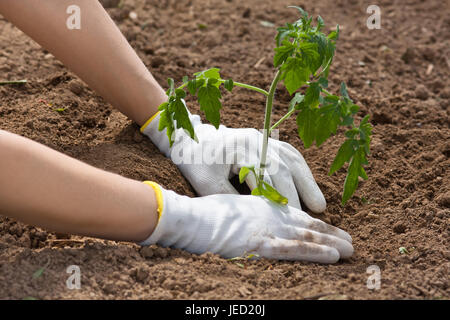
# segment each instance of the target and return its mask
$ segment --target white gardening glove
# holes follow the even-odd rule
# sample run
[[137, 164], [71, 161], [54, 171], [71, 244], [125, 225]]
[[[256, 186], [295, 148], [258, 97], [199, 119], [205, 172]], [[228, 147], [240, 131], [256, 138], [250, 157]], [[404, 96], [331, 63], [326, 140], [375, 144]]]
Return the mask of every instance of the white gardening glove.
[[172, 191], [164, 189], [153, 182], [144, 182], [154, 188], [158, 201], [159, 221], [151, 236], [140, 245], [158, 244], [162, 246], [183, 249], [196, 254], [208, 252], [216, 253], [225, 258], [239, 257], [248, 254], [255, 253], [262, 257], [284, 260], [298, 260], [323, 263], [335, 263], [341, 258], [348, 258], [353, 254], [352, 239], [348, 233], [311, 217], [303, 211], [287, 206], [282, 206], [275, 204], [260, 196], [238, 195], [223, 194], [194, 198], [179, 195]]
[[[199, 142], [193, 140], [181, 129], [176, 130], [176, 137], [172, 147], [169, 146], [169, 142], [165, 128], [162, 132], [158, 130], [159, 118], [159, 112], [142, 126], [141, 132], [148, 136], [157, 147], [178, 166], [182, 173], [200, 196], [216, 194], [239, 194], [228, 180], [234, 175], [239, 174], [240, 168], [244, 166], [253, 166], [258, 167], [262, 144], [263, 134], [255, 129], [232, 129], [221, 125], [218, 129], [211, 125], [202, 123], [198, 115], [189, 115]], [[326, 201], [302, 155], [290, 144], [270, 138], [267, 156], [267, 164], [265, 177], [266, 181], [274, 187], [284, 196], [288, 199], [289, 206], [301, 209], [299, 195], [311, 211], [319, 213], [326, 209]], [[248, 174], [246, 181], [251, 190], [256, 187], [256, 181], [253, 175]]]

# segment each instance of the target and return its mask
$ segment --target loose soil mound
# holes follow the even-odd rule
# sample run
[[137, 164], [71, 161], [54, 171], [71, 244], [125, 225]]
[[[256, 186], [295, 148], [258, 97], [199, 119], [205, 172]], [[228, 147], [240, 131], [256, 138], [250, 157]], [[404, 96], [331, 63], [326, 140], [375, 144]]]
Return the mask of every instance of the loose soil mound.
[[[72, 299], [77, 298], [97, 299], [128, 298], [163, 299], [257, 298], [272, 299], [333, 298], [347, 299], [424, 298], [449, 298], [449, 287], [450, 149], [449, 110], [450, 89], [446, 84], [449, 78], [450, 21], [443, 1], [436, 0], [378, 1], [382, 15], [381, 30], [369, 30], [366, 26], [368, 1], [334, 1], [296, 2], [315, 15], [320, 14], [330, 28], [339, 22], [341, 34], [330, 80], [331, 91], [337, 91], [341, 81], [347, 81], [350, 94], [362, 109], [361, 115], [369, 113], [374, 125], [373, 147], [368, 170], [369, 180], [364, 182], [346, 207], [339, 205], [345, 171], [330, 177], [327, 172], [342, 138], [342, 134], [319, 150], [313, 147], [305, 151], [296, 133], [295, 119], [291, 119], [281, 127], [280, 139], [289, 142], [303, 153], [328, 201], [328, 208], [320, 218], [350, 232], [354, 239], [355, 253], [351, 259], [330, 265], [265, 260], [242, 262], [243, 266], [211, 254], [193, 255], [183, 251], [156, 247], [142, 248], [136, 245], [52, 233], [5, 218], [0, 218], [0, 298]], [[163, 156], [147, 138], [141, 136], [136, 125], [113, 109], [49, 54], [0, 17], [0, 80], [28, 79], [26, 86], [0, 86], [0, 128], [23, 135], [95, 166], [139, 180], [152, 179], [180, 193], [195, 196], [194, 191], [173, 164]], [[297, 11], [285, 8], [293, 1], [181, 0], [150, 1], [124, 0], [124, 6], [107, 9], [124, 34], [161, 84], [168, 77], [178, 78], [209, 67], [221, 67], [224, 76], [265, 87], [269, 86], [273, 73], [272, 60], [275, 30], [267, 21], [277, 26], [297, 19]], [[226, 94], [224, 99], [223, 124], [232, 127], [262, 127], [264, 97], [238, 88], [235, 95]], [[81, 290], [68, 290], [66, 268], [73, 264], [80, 266], [82, 274]], [[370, 264], [381, 268], [381, 289], [369, 290], [366, 285]], [[290, 97], [280, 86], [277, 96], [274, 121], [284, 114]], [[33, 272], [45, 266], [43, 274], [34, 279]], [[137, 19], [128, 18], [131, 10], [137, 14]], [[399, 247], [405, 247], [409, 253], [400, 254]], [[198, 107], [191, 103], [191, 109], [198, 113]], [[116, 1], [109, 1], [109, 7], [114, 7]], [[58, 113], [54, 108], [67, 108]]]

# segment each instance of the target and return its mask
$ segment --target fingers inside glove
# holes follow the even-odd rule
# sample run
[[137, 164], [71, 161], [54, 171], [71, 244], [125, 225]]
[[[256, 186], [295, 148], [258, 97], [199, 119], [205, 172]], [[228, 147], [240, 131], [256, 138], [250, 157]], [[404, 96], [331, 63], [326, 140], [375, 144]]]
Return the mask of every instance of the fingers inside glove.
[[328, 224], [318, 219], [312, 218], [304, 212], [293, 209], [299, 213], [295, 214], [292, 214], [287, 217], [289, 223], [294, 226], [307, 229], [321, 233], [331, 235], [337, 237], [350, 243], [352, 243], [352, 237], [346, 232], [334, 226]]
[[298, 192], [309, 209], [317, 213], [323, 212], [326, 208], [326, 201], [311, 172], [306, 162], [303, 157], [295, 148], [285, 142], [282, 148], [280, 148], [280, 152], [283, 159], [286, 162], [290, 169]]
[[340, 238], [333, 235], [326, 234], [315, 231], [302, 228], [295, 227], [290, 225], [286, 225], [284, 229], [287, 239], [295, 239], [300, 240], [304, 242], [313, 243], [323, 245], [334, 248], [338, 251], [341, 258], [348, 258], [352, 256], [353, 252], [353, 247], [349, 241]]
[[338, 261], [340, 257], [339, 252], [334, 248], [328, 246], [296, 240], [291, 240], [276, 237], [272, 238], [268, 238], [256, 252], [263, 257], [274, 259], [287, 260], [298, 260], [322, 263], [334, 263]]

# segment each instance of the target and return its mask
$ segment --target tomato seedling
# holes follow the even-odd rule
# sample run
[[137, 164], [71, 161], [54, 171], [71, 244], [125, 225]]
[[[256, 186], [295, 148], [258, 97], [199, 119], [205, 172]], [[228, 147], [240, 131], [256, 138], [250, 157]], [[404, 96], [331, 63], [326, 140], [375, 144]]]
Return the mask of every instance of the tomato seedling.
[[[346, 140], [339, 149], [329, 171], [330, 176], [345, 164], [349, 163], [342, 199], [342, 204], [346, 203], [357, 189], [359, 177], [368, 179], [363, 166], [367, 164], [372, 126], [367, 115], [356, 126], [354, 116], [360, 109], [349, 97], [345, 83], [340, 85], [340, 96], [328, 92], [328, 76], [335, 52], [335, 44], [339, 34], [339, 25], [326, 36], [322, 31], [325, 21], [318, 15], [316, 26], [313, 25], [313, 18], [300, 7], [291, 7], [300, 11], [300, 19], [277, 29], [276, 46], [273, 61], [276, 72], [269, 91], [247, 84], [222, 79], [217, 68], [195, 73], [193, 79], [183, 76], [182, 84], [176, 89], [174, 79], [168, 79], [169, 88], [167, 91], [168, 101], [159, 106], [160, 115], [159, 130], [167, 129], [167, 135], [172, 146], [175, 129], [183, 128], [195, 140], [195, 134], [184, 101], [187, 91], [197, 98], [201, 111], [205, 113], [206, 119], [218, 129], [220, 123], [221, 95], [220, 86], [231, 92], [234, 87], [241, 87], [258, 92], [266, 96], [266, 104], [261, 158], [258, 167], [242, 167], [239, 176], [241, 184], [249, 174], [254, 174], [258, 186], [252, 191], [252, 195], [261, 195], [277, 203], [286, 204], [288, 200], [264, 180], [268, 142], [271, 132], [287, 119], [295, 113], [298, 133], [306, 149], [314, 143], [318, 146], [322, 145], [331, 135], [335, 135], [339, 126], [347, 127]], [[274, 96], [277, 85], [281, 80], [289, 93], [293, 97], [285, 115], [273, 125], [270, 123]]]

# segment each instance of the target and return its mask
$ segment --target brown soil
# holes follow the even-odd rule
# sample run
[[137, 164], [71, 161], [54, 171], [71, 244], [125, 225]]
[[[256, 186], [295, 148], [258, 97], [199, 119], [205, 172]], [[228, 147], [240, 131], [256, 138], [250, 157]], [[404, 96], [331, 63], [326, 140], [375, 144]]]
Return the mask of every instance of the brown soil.
[[[121, 298], [169, 299], [253, 298], [276, 299], [329, 298], [367, 299], [406, 298], [449, 298], [449, 248], [450, 185], [449, 74], [450, 20], [445, 2], [438, 0], [377, 1], [382, 11], [382, 30], [369, 30], [366, 26], [368, 1], [308, 1], [299, 3], [311, 13], [321, 15], [329, 27], [339, 23], [342, 30], [329, 87], [335, 91], [343, 79], [348, 83], [350, 94], [362, 108], [361, 116], [370, 112], [374, 130], [373, 145], [368, 172], [370, 179], [364, 182], [346, 207], [339, 205], [345, 171], [329, 177], [327, 171], [343, 137], [339, 136], [318, 150], [314, 147], [305, 151], [296, 133], [294, 118], [281, 127], [281, 139], [290, 142], [303, 153], [328, 201], [328, 209], [320, 218], [350, 232], [354, 239], [355, 253], [351, 259], [331, 265], [264, 260], [243, 262], [244, 267], [211, 254], [196, 256], [180, 250], [165, 249], [154, 246], [141, 249], [138, 245], [50, 233], [4, 217], [0, 219], [0, 298], [70, 299], [74, 298], [103, 299]], [[28, 79], [26, 86], [0, 86], [0, 128], [23, 135], [98, 167], [136, 179], [152, 179], [180, 193], [194, 196], [193, 190], [172, 163], [159, 153], [150, 141], [139, 133], [136, 125], [113, 109], [50, 55], [5, 20], [0, 20], [0, 80]], [[261, 25], [262, 20], [279, 25], [297, 18], [297, 12], [286, 8], [292, 0], [263, 1], [177, 0], [156, 1], [124, 0], [124, 7], [107, 9], [139, 55], [162, 84], [169, 77], [177, 78], [210, 67], [221, 67], [224, 77], [268, 87], [274, 72], [271, 63], [275, 28]], [[262, 127], [264, 97], [238, 89], [235, 95], [226, 94], [224, 99], [223, 124], [232, 127]], [[65, 283], [67, 277], [66, 268], [73, 263], [81, 267], [82, 285], [81, 290], [67, 290]], [[381, 290], [369, 290], [366, 286], [368, 266], [374, 264], [381, 268]], [[280, 88], [275, 109], [275, 120], [282, 115], [289, 100], [288, 94]], [[34, 280], [32, 274], [44, 265], [46, 270]], [[129, 19], [129, 11], [137, 12], [138, 20]], [[399, 247], [405, 247], [409, 253], [400, 255]], [[68, 108], [58, 113], [54, 108]]]

